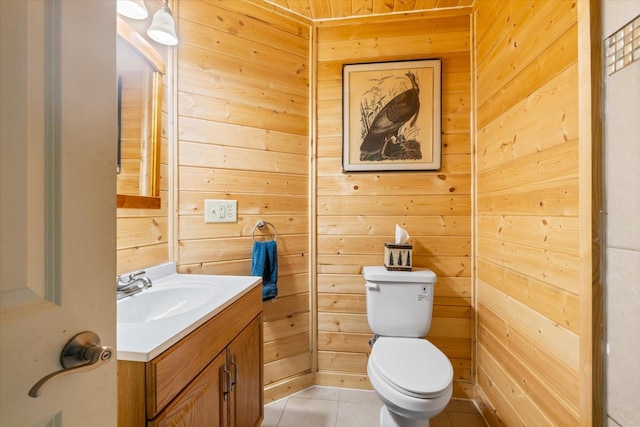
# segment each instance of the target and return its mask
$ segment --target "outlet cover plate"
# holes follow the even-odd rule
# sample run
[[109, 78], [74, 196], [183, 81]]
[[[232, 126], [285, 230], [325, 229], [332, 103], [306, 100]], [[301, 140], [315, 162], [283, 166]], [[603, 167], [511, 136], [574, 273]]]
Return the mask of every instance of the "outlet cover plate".
[[227, 200], [205, 199], [205, 223], [228, 223], [237, 222], [237, 200]]

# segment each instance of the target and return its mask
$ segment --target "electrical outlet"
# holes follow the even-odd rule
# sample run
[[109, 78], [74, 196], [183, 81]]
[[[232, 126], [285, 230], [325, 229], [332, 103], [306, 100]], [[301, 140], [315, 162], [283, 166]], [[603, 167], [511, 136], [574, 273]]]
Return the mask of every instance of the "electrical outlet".
[[237, 200], [221, 200], [207, 199], [205, 202], [205, 223], [237, 222]]

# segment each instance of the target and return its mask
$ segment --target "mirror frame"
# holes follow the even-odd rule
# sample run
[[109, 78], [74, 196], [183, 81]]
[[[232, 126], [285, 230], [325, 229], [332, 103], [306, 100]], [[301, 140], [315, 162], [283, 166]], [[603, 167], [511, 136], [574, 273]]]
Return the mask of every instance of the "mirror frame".
[[117, 37], [138, 52], [153, 69], [153, 95], [151, 137], [152, 143], [152, 167], [151, 196], [117, 194], [117, 208], [161, 209], [160, 187], [160, 159], [162, 102], [160, 100], [162, 96], [162, 77], [166, 72], [165, 64], [161, 55], [154, 49], [152, 45], [121, 18], [117, 16]]

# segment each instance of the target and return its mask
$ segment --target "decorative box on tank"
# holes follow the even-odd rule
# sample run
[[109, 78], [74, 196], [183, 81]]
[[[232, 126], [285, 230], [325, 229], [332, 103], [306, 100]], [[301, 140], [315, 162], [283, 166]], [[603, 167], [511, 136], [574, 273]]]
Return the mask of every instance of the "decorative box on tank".
[[385, 242], [384, 259], [384, 265], [387, 270], [392, 271], [412, 271], [412, 251], [413, 245], [404, 243], [402, 244]]

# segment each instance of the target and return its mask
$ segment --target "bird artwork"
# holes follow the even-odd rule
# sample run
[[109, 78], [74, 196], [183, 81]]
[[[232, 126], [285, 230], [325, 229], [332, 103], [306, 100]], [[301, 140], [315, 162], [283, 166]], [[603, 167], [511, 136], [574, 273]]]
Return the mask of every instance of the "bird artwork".
[[[420, 109], [419, 86], [415, 75], [410, 70], [403, 79], [406, 90], [397, 94], [388, 102], [384, 103], [385, 95], [374, 95], [375, 101], [373, 105], [369, 104], [371, 93], [377, 94], [381, 91], [376, 85], [370, 89], [366, 105], [361, 104], [361, 120], [363, 140], [360, 146], [360, 161], [402, 160], [417, 160], [422, 158], [420, 144], [415, 138], [419, 130], [415, 126]], [[406, 82], [407, 78], [411, 86], [407, 89]]]

